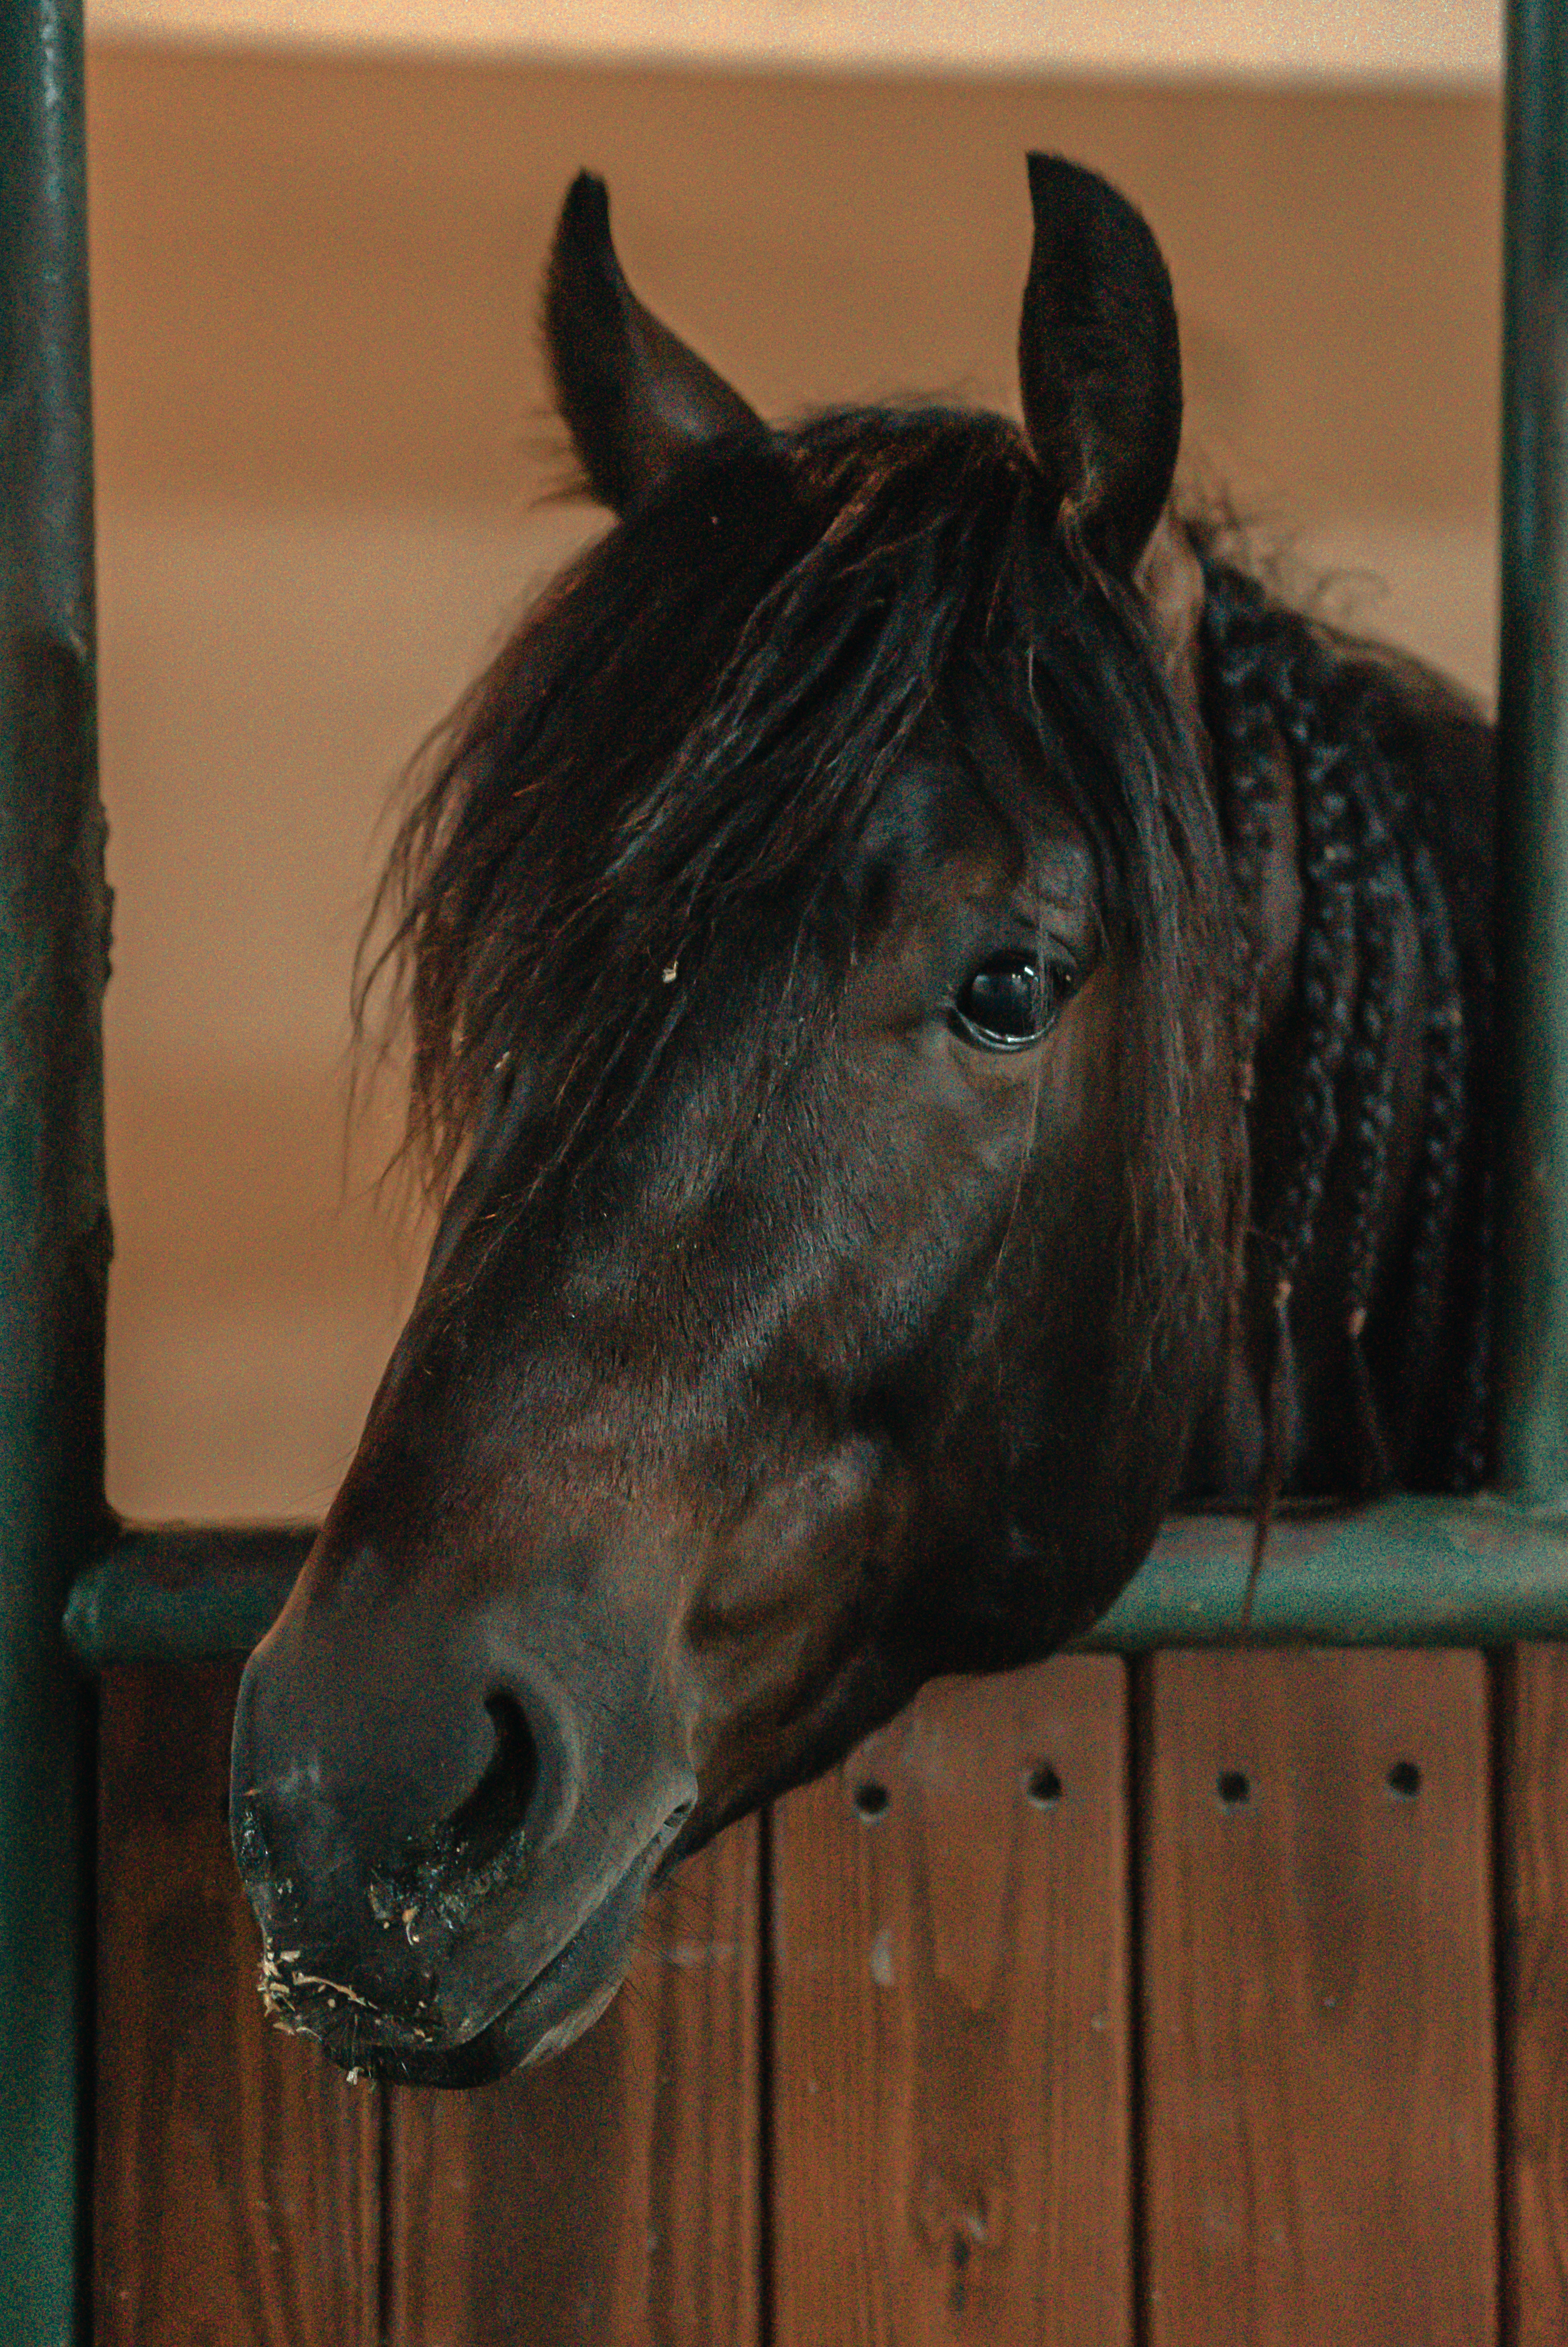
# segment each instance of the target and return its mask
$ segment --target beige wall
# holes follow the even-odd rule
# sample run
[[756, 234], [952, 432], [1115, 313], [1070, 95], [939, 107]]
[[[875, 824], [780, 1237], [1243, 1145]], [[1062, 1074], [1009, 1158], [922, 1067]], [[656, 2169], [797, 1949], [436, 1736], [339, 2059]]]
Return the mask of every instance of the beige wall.
[[549, 56], [682, 67], [740, 64], [774, 69], [1037, 73], [1047, 59], [1056, 73], [1201, 74], [1496, 83], [1501, 27], [1495, 0], [968, 0], [958, 8], [948, 0], [87, 0], [90, 36], [170, 37], [531, 57]]
[[557, 456], [532, 339], [535, 278], [560, 190], [582, 161], [609, 174], [622, 251], [639, 286], [764, 409], [918, 387], [1011, 405], [1012, 346], [1030, 232], [1020, 158], [1027, 145], [1060, 148], [1108, 171], [1147, 210], [1172, 261], [1187, 352], [1189, 477], [1230, 486], [1248, 514], [1299, 538], [1299, 562], [1375, 573], [1339, 599], [1487, 691], [1491, 675], [1499, 131], [1492, 97], [1041, 82], [868, 80], [212, 55], [98, 46], [90, 67], [91, 190], [101, 543], [104, 766], [119, 938], [109, 1011], [111, 1176], [119, 1236], [111, 1331], [111, 1493], [133, 1512], [312, 1512], [325, 1503], [394, 1327], [416, 1248], [352, 1178], [344, 1203], [336, 1107], [350, 959], [386, 785], [538, 579], [593, 518], [534, 507]]

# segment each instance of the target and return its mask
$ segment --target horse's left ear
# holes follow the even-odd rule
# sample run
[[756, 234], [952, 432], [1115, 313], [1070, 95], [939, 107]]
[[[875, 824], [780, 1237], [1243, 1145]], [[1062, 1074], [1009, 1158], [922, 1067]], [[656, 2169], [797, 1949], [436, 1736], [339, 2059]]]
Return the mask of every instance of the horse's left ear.
[[546, 345], [559, 404], [593, 490], [600, 499], [620, 513], [646, 492], [682, 454], [722, 433], [759, 433], [764, 428], [747, 402], [639, 302], [625, 279], [611, 242], [608, 191], [603, 180], [584, 170], [575, 179], [565, 199], [546, 276], [543, 320]]
[[1028, 159], [1036, 233], [1020, 325], [1020, 361], [1023, 411], [1030, 446], [1065, 524], [1105, 569], [1128, 578], [1148, 543], [1170, 492], [1181, 433], [1182, 396], [1179, 335], [1169, 275], [1153, 233], [1135, 209], [1099, 175], [1059, 158], [1031, 153]]

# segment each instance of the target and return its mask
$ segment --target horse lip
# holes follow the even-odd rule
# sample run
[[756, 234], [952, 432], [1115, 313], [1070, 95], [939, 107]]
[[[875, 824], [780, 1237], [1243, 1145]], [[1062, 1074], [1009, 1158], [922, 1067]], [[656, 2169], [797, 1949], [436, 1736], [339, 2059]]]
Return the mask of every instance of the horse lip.
[[551, 2016], [531, 2040], [515, 2045], [517, 2026], [528, 2005], [548, 2000], [553, 1983], [562, 1979], [595, 1927], [611, 1920], [618, 1906], [630, 1906], [644, 1870], [638, 1862], [609, 1888], [563, 1944], [497, 2014], [447, 2046], [433, 2046], [398, 2029], [395, 2042], [354, 2047], [352, 2030], [341, 2043], [323, 2038], [323, 2050], [341, 2066], [386, 2083], [429, 2086], [467, 2087], [487, 2084], [517, 2067], [528, 2066], [568, 2045], [599, 2018], [620, 1986], [623, 1973], [617, 1970], [579, 2004]]
[[[564, 2048], [599, 2018], [621, 1985], [625, 1966], [612, 1963], [616, 1954], [629, 1954], [635, 1912], [663, 1855], [677, 1838], [695, 1803], [683, 1799], [516, 1993], [495, 2014], [444, 2045], [432, 2045], [430, 2033], [374, 2007], [359, 2007], [340, 2035], [322, 2036], [323, 2049], [339, 2066], [390, 2083], [461, 2086], [485, 2084], [516, 2067], [530, 2065]], [[604, 1968], [582, 1995], [550, 2013], [551, 1991], [569, 1984], [572, 1965], [598, 1953], [605, 1959]], [[518, 2024], [530, 2008], [542, 2006], [541, 2025], [532, 2037], [518, 2043]], [[354, 2042], [366, 2026], [385, 2027], [379, 2044]], [[595, 1933], [605, 1946], [596, 1950]]]

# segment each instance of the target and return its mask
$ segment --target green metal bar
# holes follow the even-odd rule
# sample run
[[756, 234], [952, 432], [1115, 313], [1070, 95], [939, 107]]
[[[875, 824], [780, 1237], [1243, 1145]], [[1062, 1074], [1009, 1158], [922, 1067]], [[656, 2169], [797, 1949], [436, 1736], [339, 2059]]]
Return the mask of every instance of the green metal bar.
[[314, 1527], [281, 1525], [251, 1527], [164, 1527], [126, 1532], [75, 1583], [65, 1612], [65, 1636], [80, 1667], [96, 1672], [114, 1664], [197, 1660], [250, 1652], [279, 1612], [314, 1539]]
[[[1285, 1519], [1275, 1525], [1245, 1641], [1241, 1631], [1251, 1540], [1248, 1517], [1174, 1517], [1166, 1523], [1151, 1556], [1116, 1604], [1077, 1645], [1081, 1650], [1136, 1653], [1175, 1645], [1497, 1645], [1534, 1639], [1568, 1639], [1568, 1526], [1491, 1500], [1459, 1501], [1400, 1495], [1364, 1509]], [[314, 1535], [308, 1526], [149, 1529], [121, 1536], [76, 1583], [66, 1615], [67, 1638], [82, 1668], [94, 1672], [126, 1662], [172, 1662], [247, 1653], [275, 1618]]]
[[1464, 1501], [1401, 1494], [1362, 1509], [1290, 1518], [1275, 1524], [1255, 1595], [1250, 1629], [1241, 1630], [1252, 1541], [1250, 1518], [1170, 1518], [1150, 1557], [1114, 1606], [1079, 1644], [1085, 1650], [1134, 1653], [1181, 1645], [1495, 1646], [1534, 1639], [1568, 1639], [1568, 1525], [1541, 1519], [1490, 1498]]
[[84, 203], [83, 66], [80, 0], [0, 0], [0, 2338], [46, 2347], [85, 2338], [84, 2048], [90, 1890], [90, 1707], [59, 1633], [69, 1583], [103, 1540], [102, 1327], [109, 1244], [103, 1164], [100, 1009], [108, 962], [102, 816], [97, 794], [90, 422]]
[[1506, 1043], [1500, 1133], [1501, 1197], [1500, 1258], [1499, 1481], [1501, 1488], [1528, 1501], [1556, 1502], [1568, 1496], [1568, 0], [1511, 0], [1508, 22], [1506, 137], [1500, 825], [1500, 958]]

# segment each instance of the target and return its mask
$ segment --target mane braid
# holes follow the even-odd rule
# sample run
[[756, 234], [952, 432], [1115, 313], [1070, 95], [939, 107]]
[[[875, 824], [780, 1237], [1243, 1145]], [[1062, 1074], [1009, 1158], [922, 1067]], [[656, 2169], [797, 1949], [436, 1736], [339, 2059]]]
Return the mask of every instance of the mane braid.
[[[1204, 548], [1204, 702], [1247, 979], [1237, 1020], [1253, 1051], [1258, 1039], [1265, 821], [1279, 746], [1288, 757], [1296, 786], [1302, 905], [1296, 989], [1300, 1014], [1290, 1125], [1276, 1207], [1257, 1236], [1271, 1279], [1270, 1318], [1260, 1378], [1265, 1432], [1253, 1577], [1283, 1479], [1282, 1367], [1289, 1343], [1291, 1296], [1317, 1241], [1318, 1214], [1337, 1151], [1348, 1150], [1349, 1227], [1339, 1268], [1348, 1365], [1362, 1447], [1360, 1483], [1372, 1491], [1411, 1465], [1418, 1441], [1416, 1413], [1430, 1390], [1435, 1342], [1445, 1322], [1455, 1330], [1464, 1369], [1440, 1462], [1444, 1481], [1472, 1489], [1484, 1469], [1490, 1357], [1490, 1241], [1482, 1229], [1461, 1295], [1453, 1293], [1452, 1238], [1476, 1109], [1470, 1089], [1470, 1033], [1480, 1012], [1467, 1004], [1450, 911], [1419, 817], [1384, 742], [1388, 672], [1269, 597], [1261, 583]], [[1396, 1296], [1376, 1294], [1378, 1230], [1386, 1194], [1396, 1063], [1397, 938], [1408, 913], [1417, 936], [1427, 1008], [1423, 1031], [1425, 1092], [1410, 1235]], [[1380, 1399], [1363, 1341], [1370, 1323], [1397, 1304], [1402, 1325], [1389, 1399]]]
[[1491, 1357], [1493, 1338], [1494, 1175], [1489, 1163], [1481, 1168], [1476, 1246], [1471, 1262], [1471, 1293], [1467, 1315], [1470, 1335], [1461, 1374], [1460, 1402], [1448, 1473], [1449, 1487], [1460, 1492], [1476, 1490], [1485, 1479], [1490, 1448], [1491, 1401]]
[[[1265, 671], [1274, 651], [1270, 613], [1259, 583], [1236, 570], [1205, 577], [1205, 598], [1201, 620], [1201, 714], [1214, 751], [1215, 789], [1233, 886], [1238, 978], [1235, 1018], [1235, 1051], [1244, 1110], [1255, 1098], [1263, 976], [1262, 897], [1270, 826], [1275, 732], [1265, 692]], [[1266, 1441], [1244, 1614], [1247, 1621], [1277, 1493], [1270, 1483], [1279, 1448], [1276, 1436]], [[1229, 1293], [1225, 1338], [1227, 1356], [1240, 1352], [1245, 1337], [1245, 1229], [1250, 1222], [1251, 1166], [1247, 1167], [1247, 1193], [1239, 1203], [1245, 1233]]]
[[1426, 847], [1419, 843], [1411, 857], [1410, 876], [1429, 990], [1425, 1036], [1429, 1076], [1425, 1122], [1420, 1148], [1416, 1231], [1413, 1245], [1404, 1358], [1412, 1409], [1441, 1311], [1460, 1177], [1460, 1160], [1465, 1116], [1468, 1049], [1462, 989], [1449, 911]]
[[[1376, 1488], [1389, 1480], [1391, 1468], [1363, 1340], [1371, 1304], [1379, 1218], [1385, 1196], [1395, 1067], [1390, 1031], [1397, 975], [1395, 951], [1401, 899], [1398, 872], [1378, 867], [1368, 873], [1358, 910], [1356, 948], [1361, 983], [1350, 1053], [1353, 1090], [1359, 1105], [1351, 1139], [1354, 1170], [1354, 1214], [1349, 1245], [1346, 1327], [1358, 1428], [1363, 1448], [1362, 1481]], [[1388, 835], [1386, 854], [1392, 858], [1395, 845]]]

